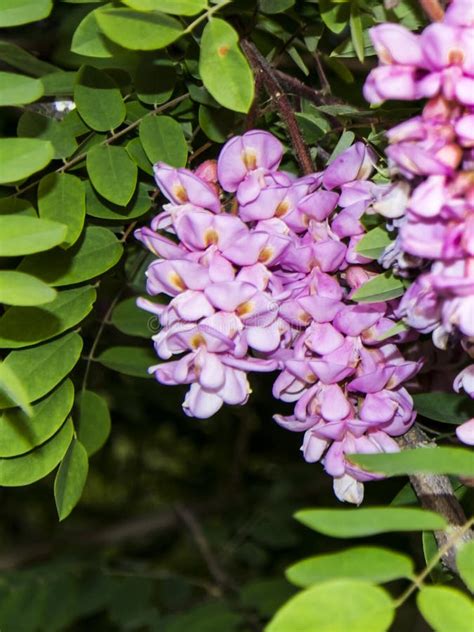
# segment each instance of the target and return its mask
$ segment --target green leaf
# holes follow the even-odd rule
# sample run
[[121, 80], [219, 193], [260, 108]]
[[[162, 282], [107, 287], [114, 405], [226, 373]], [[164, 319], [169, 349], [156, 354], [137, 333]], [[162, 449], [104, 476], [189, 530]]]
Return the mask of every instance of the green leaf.
[[283, 12], [290, 8], [294, 6], [296, 0], [260, 0], [260, 10], [264, 13], [271, 14], [275, 14]]
[[212, 18], [204, 29], [201, 40], [199, 69], [202, 80], [205, 86], [218, 103], [231, 110], [247, 113], [251, 106], [254, 96], [254, 80], [252, 72], [246, 59], [239, 48], [237, 33], [228, 23], [220, 19]]
[[377, 336], [376, 340], [379, 342], [387, 339], [398, 334], [408, 331], [409, 327], [403, 322], [398, 322], [387, 330]]
[[151, 349], [147, 348], [126, 346], [117, 346], [104, 350], [96, 359], [100, 364], [118, 372], [128, 375], [145, 378], [150, 376], [147, 371], [148, 367], [156, 363], [157, 358]]
[[40, 60], [35, 56], [16, 45], [8, 41], [4, 41], [0, 40], [0, 59], [5, 63], [14, 68], [27, 73], [32, 76], [39, 77], [49, 73], [58, 71], [59, 70], [56, 66]]
[[199, 124], [203, 131], [210, 140], [220, 143], [224, 142], [232, 132], [235, 124], [235, 116], [232, 111], [219, 108], [219, 110], [200, 105], [199, 110]]
[[186, 165], [188, 152], [185, 138], [181, 125], [172, 118], [168, 116], [150, 116], [142, 120], [139, 129], [139, 136], [146, 154], [152, 163], [154, 164], [160, 161], [175, 167], [182, 167]]
[[18, 256], [47, 250], [57, 245], [63, 241], [66, 235], [67, 227], [56, 222], [23, 215], [0, 215], [0, 256]]
[[71, 248], [66, 251], [58, 248], [45, 254], [36, 255], [25, 258], [18, 269], [25, 272], [34, 273], [38, 278], [55, 287], [80, 283], [98, 276], [104, 273], [115, 265], [121, 258], [123, 251], [123, 246], [111, 230], [97, 226], [88, 226], [79, 241]]
[[136, 304], [136, 298], [130, 298], [119, 303], [112, 313], [111, 322], [119, 331], [132, 336], [137, 336], [149, 339], [151, 335], [157, 333], [158, 329], [158, 321], [156, 317], [139, 308]]
[[354, 580], [334, 580], [318, 584], [299, 593], [288, 601], [276, 614], [267, 626], [264, 632], [386, 632], [389, 628], [394, 616], [394, 603], [389, 595], [381, 588], [364, 581]]
[[349, 455], [350, 460], [367, 470], [374, 472], [380, 472], [390, 476], [420, 473], [443, 474], [448, 474], [469, 477], [474, 477], [474, 452], [468, 449], [453, 447], [437, 447], [435, 448], [420, 448], [404, 450], [398, 453], [365, 454]]
[[64, 173], [50, 173], [41, 179], [38, 189], [38, 210], [41, 218], [56, 221], [67, 226], [67, 234], [61, 246], [68, 248], [76, 242], [82, 232], [85, 215], [85, 189], [81, 180], [76, 176]]
[[[3, 364], [11, 369], [17, 376], [23, 385], [27, 393], [28, 401], [35, 401], [50, 392], [73, 368], [79, 359], [83, 343], [81, 337], [76, 333], [70, 333], [50, 342], [32, 348], [9, 353]], [[12, 407], [15, 403], [0, 394], [0, 409]]]
[[137, 50], [154, 50], [164, 48], [180, 37], [184, 31], [183, 27], [178, 20], [160, 12], [148, 13], [139, 12], [124, 8], [114, 8], [100, 11], [97, 15], [97, 20], [102, 31], [113, 41], [128, 49]]
[[71, 51], [77, 54], [87, 56], [98, 58], [112, 58], [120, 49], [102, 33], [96, 19], [98, 9], [87, 14], [79, 24], [74, 33], [71, 44]]
[[[58, 71], [43, 76], [41, 80], [44, 87], [44, 92], [45, 96], [53, 96], [57, 97], [68, 96], [72, 96], [74, 88], [74, 84], [76, 79], [76, 72]], [[64, 118], [59, 125], [63, 129], [67, 127], [64, 124]], [[78, 117], [76, 110], [72, 110], [69, 114], [72, 112]]]
[[190, 16], [195, 15], [207, 8], [207, 0], [122, 0], [123, 3], [138, 11], [161, 11], [169, 14]]
[[287, 569], [286, 574], [288, 580], [299, 587], [307, 587], [313, 584], [335, 578], [358, 579], [369, 580], [379, 584], [401, 578], [412, 578], [414, 569], [412, 560], [407, 556], [384, 548], [363, 546], [344, 550], [336, 553], [330, 553], [316, 556], [300, 561]]
[[0, 363], [0, 392], [10, 401], [21, 408], [24, 413], [28, 416], [32, 416], [32, 410], [29, 404], [28, 395], [22, 383], [16, 374], [9, 365], [2, 361]]
[[74, 137], [70, 132], [60, 121], [33, 111], [25, 111], [18, 121], [17, 132], [20, 137], [35, 139], [41, 139], [44, 141], [48, 141], [52, 144], [54, 152], [54, 158], [65, 158], [73, 154], [77, 147], [77, 143]]
[[417, 596], [417, 604], [420, 611], [424, 618], [430, 625], [435, 632], [472, 632], [472, 628], [474, 619], [474, 605], [468, 597], [454, 588], [441, 586], [424, 586], [419, 592]]
[[11, 487], [29, 485], [44, 477], [52, 471], [60, 462], [67, 450], [73, 435], [73, 425], [70, 418], [53, 437], [40, 447], [24, 455], [12, 458], [4, 459], [0, 459], [0, 486]]
[[341, 135], [329, 158], [328, 163], [329, 164], [341, 153], [352, 145], [355, 138], [355, 134], [352, 131], [344, 130]]
[[457, 553], [456, 560], [456, 565], [463, 581], [470, 591], [474, 593], [474, 541], [470, 540], [469, 542], [463, 543]]
[[374, 277], [362, 285], [352, 296], [352, 300], [361, 303], [374, 303], [386, 301], [396, 298], [404, 294], [405, 288], [403, 282], [399, 279], [393, 276], [391, 272], [385, 272]]
[[0, 215], [24, 215], [32, 217], [37, 218], [37, 215], [35, 210], [31, 203], [27, 200], [16, 197], [7, 197], [9, 198], [0, 199]]
[[79, 113], [88, 126], [97, 131], [109, 131], [119, 126], [125, 120], [126, 110], [120, 90], [110, 76], [102, 70], [87, 65], [82, 67], [78, 73], [74, 91], [74, 99]]
[[434, 392], [413, 395], [416, 411], [421, 415], [429, 419], [444, 423], [459, 424], [474, 417], [474, 401], [467, 396], [453, 393], [442, 392], [432, 391]]
[[350, 5], [347, 3], [333, 3], [332, 0], [319, 0], [319, 4], [321, 13], [321, 18], [332, 33], [340, 34], [346, 27], [350, 18]]
[[49, 15], [53, 7], [52, 0], [2, 0], [0, 7], [0, 27], [12, 27], [44, 19]]
[[53, 145], [48, 141], [34, 138], [0, 138], [0, 163], [2, 167], [0, 171], [0, 184], [7, 183], [12, 183], [24, 179], [47, 166], [54, 156], [54, 150]]
[[110, 433], [111, 425], [110, 415], [107, 404], [104, 398], [91, 391], [85, 390], [81, 395], [79, 402], [79, 418], [77, 426], [77, 434], [78, 438], [84, 446], [89, 456], [95, 454], [105, 443]]
[[56, 291], [37, 278], [23, 272], [6, 270], [8, 271], [0, 271], [0, 302], [8, 305], [27, 306], [41, 305], [50, 302], [56, 298]]
[[70, 412], [74, 401], [74, 388], [70, 380], [66, 380], [45, 398], [32, 406], [30, 417], [16, 408], [6, 409], [0, 417], [0, 457], [13, 457], [28, 452], [42, 444], [55, 434], [62, 425]]
[[126, 206], [132, 198], [137, 182], [138, 169], [135, 163], [132, 161], [124, 147], [105, 145], [97, 145], [88, 152], [86, 162], [88, 173], [92, 183], [97, 192], [111, 202], [120, 206]]
[[73, 439], [62, 461], [57, 473], [54, 484], [54, 493], [57, 511], [60, 521], [64, 520], [71, 512], [80, 499], [87, 478], [88, 470], [88, 458], [87, 453], [83, 445], [77, 439]]
[[382, 254], [386, 247], [390, 245], [393, 240], [389, 235], [384, 226], [377, 226], [366, 233], [356, 246], [356, 252], [370, 259], [377, 259]]
[[44, 91], [43, 85], [40, 80], [18, 74], [7, 72], [0, 72], [0, 106], [15, 106], [30, 103], [36, 100], [42, 96]]
[[307, 526], [326, 535], [343, 538], [367, 536], [379, 533], [399, 531], [411, 531], [438, 530], [446, 528], [446, 522], [439, 514], [421, 509], [415, 508], [385, 507], [363, 507], [365, 508], [327, 509], [310, 509], [297, 512], [294, 517]]
[[127, 152], [136, 165], [146, 173], [153, 176], [153, 167], [144, 150], [141, 142], [139, 138], [136, 137], [127, 143], [126, 148]]
[[82, 321], [91, 310], [96, 297], [96, 290], [89, 286], [83, 286], [76, 289], [66, 290], [59, 292], [55, 300], [41, 307], [10, 307], [0, 319], [0, 347], [9, 348], [18, 348], [33, 345], [58, 335]]
[[158, 58], [152, 61], [151, 60], [139, 64], [135, 74], [135, 87], [138, 98], [144, 103], [152, 105], [162, 104], [169, 100], [174, 90], [177, 78], [175, 67], [171, 61], [165, 58]]
[[129, 204], [125, 207], [114, 205], [96, 194], [89, 182], [86, 182], [86, 200], [87, 214], [93, 217], [124, 223], [141, 216], [151, 208], [152, 202], [148, 191], [153, 187], [144, 183], [139, 184]]
[[351, 38], [357, 57], [362, 64], [364, 61], [364, 44], [363, 27], [359, 8], [357, 0], [352, 0], [350, 12], [350, 26]]

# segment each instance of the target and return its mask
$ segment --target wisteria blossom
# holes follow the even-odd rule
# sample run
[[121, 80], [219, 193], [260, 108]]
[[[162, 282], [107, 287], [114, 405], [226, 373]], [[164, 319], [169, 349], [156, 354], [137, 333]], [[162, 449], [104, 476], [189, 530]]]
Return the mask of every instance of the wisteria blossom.
[[[442, 349], [459, 343], [471, 358], [474, 335], [474, 28], [474, 3], [464, 0], [452, 0], [442, 22], [429, 25], [419, 36], [396, 24], [384, 24], [371, 29], [371, 37], [381, 64], [369, 74], [364, 90], [366, 98], [374, 104], [392, 98], [408, 100], [428, 98], [421, 115], [404, 122], [388, 132], [389, 147], [386, 152], [393, 175], [401, 178], [394, 188], [406, 191], [406, 195], [397, 208], [390, 204], [373, 205], [376, 210], [394, 221], [399, 230], [395, 250], [401, 257], [410, 258], [422, 272], [414, 281], [402, 299], [397, 312], [410, 326], [423, 333], [432, 333], [434, 344]], [[473, 364], [459, 375], [454, 386], [474, 398]]]
[[135, 236], [157, 256], [147, 270], [147, 292], [152, 296], [165, 295], [171, 298], [167, 305], [140, 298], [139, 305], [157, 315], [163, 328], [153, 339], [160, 362], [149, 370], [164, 385], [189, 384], [183, 407], [186, 414], [199, 418], [209, 418], [225, 404], [246, 404], [251, 391], [247, 375], [251, 372], [276, 372], [273, 393], [275, 399], [295, 404], [292, 416], [275, 415], [276, 423], [290, 431], [302, 433], [302, 453], [308, 463], [319, 461], [334, 479], [335, 494], [342, 500], [360, 503], [363, 497], [363, 483], [378, 477], [355, 466], [347, 456], [353, 453], [393, 452], [399, 450], [394, 438], [406, 432], [414, 422], [413, 400], [403, 384], [418, 372], [421, 363], [406, 360], [396, 344], [401, 336], [383, 338], [396, 322], [396, 301], [363, 304], [352, 301], [352, 296], [374, 273], [362, 267], [366, 261], [354, 248], [365, 231], [360, 219], [369, 205], [379, 196], [379, 188], [369, 180], [375, 159], [373, 152], [360, 141], [339, 155], [321, 172], [297, 178], [279, 168], [283, 151], [279, 140], [267, 132], [255, 130], [231, 139], [222, 149], [216, 164], [209, 160], [194, 172], [161, 164], [155, 166], [156, 182], [169, 201], [148, 227], [137, 230]]

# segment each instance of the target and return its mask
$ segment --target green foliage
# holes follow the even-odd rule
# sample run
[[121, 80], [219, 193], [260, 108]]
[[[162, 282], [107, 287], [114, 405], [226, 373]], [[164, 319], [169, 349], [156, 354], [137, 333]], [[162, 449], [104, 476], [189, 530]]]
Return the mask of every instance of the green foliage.
[[451, 474], [461, 476], [472, 477], [474, 473], [474, 455], [471, 450], [463, 448], [440, 447], [430, 449], [422, 448], [404, 450], [398, 453], [385, 453], [368, 455], [368, 454], [351, 455], [351, 460], [370, 471], [382, 472], [392, 476], [419, 473]]
[[[414, 491], [398, 493], [398, 506], [379, 507], [398, 492], [396, 478], [371, 487], [366, 507], [298, 511], [298, 519], [320, 533], [344, 539], [377, 534], [376, 544], [334, 550], [326, 539], [288, 523], [289, 513], [315, 498], [322, 507], [332, 493], [315, 469], [288, 456], [287, 444], [266, 420], [270, 406], [258, 377], [252, 385], [255, 407], [222, 411], [215, 425], [185, 421], [172, 390], [164, 391], [146, 371], [159, 362], [149, 340], [158, 330], [157, 318], [135, 307], [137, 295], [144, 293], [144, 270], [149, 260], [133, 238], [134, 226], [144, 224], [164, 205], [153, 178], [153, 164], [159, 161], [195, 169], [199, 160], [216, 158], [221, 142], [251, 126], [273, 131], [285, 144], [284, 168], [295, 174], [298, 167], [274, 99], [254, 88], [254, 75], [238, 41], [245, 36], [278, 69], [316, 90], [313, 103], [284, 86], [318, 169], [358, 139], [368, 139], [382, 154], [385, 129], [407, 116], [406, 110], [368, 109], [361, 100], [361, 86], [370, 65], [363, 59], [375, 53], [367, 29], [388, 19], [416, 30], [425, 20], [415, 0], [400, 0], [392, 10], [379, 1], [243, 0], [125, 0], [117, 2], [74, 0], [4, 0], [0, 5], [0, 47], [0, 185], [0, 355], [0, 487], [37, 484], [32, 492], [2, 489], [3, 537], [6, 553], [0, 555], [0, 627], [3, 632], [52, 632], [73, 629], [181, 632], [247, 631], [266, 628], [269, 632], [388, 630], [396, 607], [412, 621], [415, 603], [405, 604], [416, 585], [423, 585], [417, 603], [434, 630], [461, 630], [473, 611], [459, 590], [427, 586], [426, 577], [447, 583], [433, 531], [447, 528], [442, 516], [417, 508]], [[472, 477], [472, 459], [465, 450], [441, 447], [391, 455], [358, 455], [353, 461], [393, 475], [425, 471]], [[472, 417], [472, 402], [462, 395], [431, 393], [414, 396], [419, 417], [456, 425]], [[405, 288], [398, 279], [382, 274], [360, 288], [354, 300], [370, 303], [401, 296]], [[361, 218], [371, 229], [358, 244], [357, 253], [376, 260], [392, 240], [374, 215]], [[472, 544], [456, 542], [458, 572], [472, 590]], [[48, 563], [28, 569], [3, 570], [25, 564], [42, 531]], [[60, 521], [69, 516], [83, 493], [86, 499], [59, 530], [50, 493], [55, 475], [54, 493]], [[420, 535], [431, 566], [415, 576], [412, 559], [422, 559]], [[455, 491], [468, 512], [473, 494], [455, 478]], [[288, 579], [305, 590], [298, 594], [281, 576], [290, 559], [302, 559], [287, 570]], [[409, 587], [395, 600], [374, 584], [396, 581], [388, 587], [395, 597], [401, 584]], [[405, 330], [399, 322], [380, 340]]]
[[176, 167], [182, 167], [186, 165], [188, 152], [185, 138], [181, 126], [172, 118], [168, 116], [145, 117], [140, 125], [139, 131], [141, 143], [146, 154], [151, 163], [164, 162]]
[[[82, 348], [82, 340], [78, 334], [71, 333], [44, 344], [38, 345], [33, 348], [10, 352], [2, 364], [12, 370], [21, 381], [26, 391], [29, 402], [35, 401], [48, 393], [72, 370], [79, 358]], [[0, 392], [0, 409], [9, 408], [14, 404], [9, 397], [2, 396]]]
[[92, 391], [84, 390], [81, 394], [78, 402], [79, 410], [79, 414], [77, 426], [77, 436], [89, 456], [95, 454], [103, 446], [109, 435], [111, 428], [110, 414], [105, 399]]
[[13, 73], [4, 72], [0, 72], [0, 106], [15, 106], [33, 102], [41, 97], [45, 91], [43, 85], [40, 80]]
[[0, 346], [10, 349], [30, 346], [54, 337], [79, 323], [91, 310], [96, 297], [96, 291], [90, 286], [83, 286], [76, 289], [63, 290], [59, 292], [54, 300], [40, 307], [11, 307], [0, 319]]
[[265, 628], [265, 632], [311, 632], [315, 631], [322, 632], [383, 632], [389, 629], [394, 615], [394, 605], [389, 595], [382, 589], [370, 583], [359, 580], [342, 580], [338, 579], [317, 584], [296, 595], [279, 610], [269, 625]]
[[462, 578], [464, 582], [471, 592], [474, 592], [474, 541], [471, 540], [470, 542], [464, 543], [460, 547], [456, 557], [456, 563]]
[[53, 145], [49, 141], [38, 139], [16, 138], [0, 138], [0, 162], [2, 165], [2, 169], [0, 173], [0, 183], [12, 183], [23, 179], [40, 170], [48, 165], [54, 155]]
[[27, 306], [41, 305], [53, 301], [57, 295], [56, 291], [35, 277], [21, 272], [4, 270], [6, 271], [0, 271], [0, 302], [8, 305]]
[[352, 295], [352, 299], [357, 302], [364, 303], [374, 303], [386, 301], [403, 295], [405, 288], [404, 284], [399, 278], [394, 276], [391, 272], [385, 272], [374, 277], [366, 282]]
[[87, 169], [91, 182], [98, 193], [107, 200], [119, 206], [126, 206], [132, 198], [136, 186], [138, 169], [136, 165], [129, 156], [125, 148], [106, 145], [97, 145], [90, 150], [87, 155]]
[[393, 551], [378, 547], [361, 546], [341, 551], [336, 553], [320, 555], [303, 560], [289, 567], [286, 572], [287, 579], [298, 587], [307, 587], [322, 581], [340, 577], [372, 581], [378, 583], [384, 583], [400, 578], [410, 578], [413, 574], [413, 562], [409, 557]]
[[124, 8], [111, 8], [98, 12], [96, 18], [102, 30], [108, 38], [126, 48], [134, 50], [154, 50], [164, 48], [180, 37], [183, 32], [182, 26], [178, 20], [158, 11], [151, 13], [145, 13]]
[[372, 259], [377, 259], [392, 242], [392, 241], [385, 227], [381, 226], [376, 226], [376, 227], [367, 232], [357, 244], [355, 251], [367, 258]]
[[87, 478], [88, 466], [88, 458], [86, 450], [79, 440], [73, 439], [65, 455], [62, 460], [55, 479], [54, 488], [54, 493], [59, 520], [63, 520], [69, 515], [80, 498]]
[[309, 509], [300, 511], [295, 514], [295, 518], [310, 528], [327, 535], [340, 538], [365, 536], [380, 533], [395, 531], [408, 531], [445, 529], [446, 525], [445, 521], [440, 515], [433, 512], [415, 508], [381, 507], [366, 507], [355, 509]]
[[148, 339], [154, 333], [158, 324], [157, 319], [143, 310], [137, 307], [135, 298], [131, 298], [125, 300], [117, 305], [112, 314], [111, 319], [111, 323], [120, 331], [128, 335], [142, 337]]
[[125, 119], [126, 109], [119, 89], [111, 77], [105, 72], [91, 66], [84, 65], [78, 72], [74, 91], [74, 100], [79, 113], [87, 125], [98, 131], [110, 131], [120, 125]]
[[38, 189], [38, 210], [41, 218], [58, 222], [67, 226], [67, 233], [61, 245], [67, 248], [76, 242], [82, 231], [85, 215], [85, 192], [83, 183], [79, 178], [73, 175], [62, 173], [51, 173], [41, 179]]
[[423, 616], [435, 632], [470, 632], [474, 618], [474, 605], [470, 599], [459, 591], [451, 587], [431, 586], [425, 586], [419, 592], [417, 598], [417, 604]]
[[0, 457], [11, 457], [20, 455], [28, 452], [44, 443], [60, 429], [71, 410], [74, 399], [74, 388], [71, 380], [65, 380], [48, 395], [35, 403], [31, 408], [31, 412], [29, 416], [16, 408], [8, 408], [1, 413], [0, 434]]
[[474, 416], [474, 401], [465, 395], [435, 391], [430, 393], [416, 394], [413, 397], [417, 412], [425, 417], [439, 422], [446, 423], [458, 424], [468, 420]]
[[28, 272], [54, 287], [77, 284], [103, 274], [119, 261], [123, 252], [123, 247], [111, 230], [98, 226], [87, 226], [79, 240], [74, 246], [65, 250], [57, 248], [49, 252], [25, 257], [19, 267], [22, 272]]
[[21, 216], [15, 215], [4, 215], [0, 216], [0, 256], [5, 257], [10, 257], [29, 254], [47, 250], [63, 242], [67, 233], [67, 227], [60, 223], [53, 221], [26, 216], [22, 214]]
[[23, 455], [8, 459], [0, 458], [0, 485], [4, 487], [29, 485], [44, 477], [57, 467], [67, 450], [73, 436], [73, 425], [71, 420], [69, 419], [54, 436], [45, 443], [36, 449]]
[[0, 9], [0, 27], [11, 27], [21, 25], [45, 18], [49, 15], [53, 7], [52, 0], [3, 0]]
[[150, 377], [147, 371], [148, 367], [156, 363], [156, 358], [151, 349], [147, 348], [127, 346], [118, 346], [109, 348], [103, 352], [96, 358], [99, 363], [113, 370], [132, 376], [145, 378]]
[[229, 109], [239, 112], [248, 112], [254, 96], [254, 83], [251, 70], [238, 45], [238, 36], [234, 29], [226, 22], [220, 19], [212, 19], [206, 26], [202, 35], [199, 68], [202, 79], [205, 86], [218, 103]]

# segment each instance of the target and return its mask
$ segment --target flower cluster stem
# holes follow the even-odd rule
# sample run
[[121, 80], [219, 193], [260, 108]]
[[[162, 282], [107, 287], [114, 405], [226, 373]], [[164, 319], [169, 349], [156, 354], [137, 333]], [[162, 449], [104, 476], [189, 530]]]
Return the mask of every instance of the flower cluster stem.
[[292, 106], [279, 81], [276, 72], [252, 42], [245, 39], [241, 41], [241, 46], [249, 61], [256, 75], [260, 74], [264, 86], [268, 94], [274, 101], [284, 121], [299, 163], [304, 173], [307, 174], [314, 172], [314, 167], [307, 147], [301, 135]]

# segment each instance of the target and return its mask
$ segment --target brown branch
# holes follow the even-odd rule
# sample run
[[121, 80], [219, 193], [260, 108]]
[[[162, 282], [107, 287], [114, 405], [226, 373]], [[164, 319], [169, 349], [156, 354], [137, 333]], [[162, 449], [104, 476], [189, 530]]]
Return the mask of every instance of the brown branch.
[[[467, 520], [463, 509], [455, 495], [449, 478], [445, 475], [429, 474], [418, 474], [410, 476], [411, 484], [421, 504], [424, 508], [438, 513], [444, 517], [449, 524], [449, 528], [444, 531], [435, 531], [435, 537], [439, 548], [443, 547], [450, 539], [453, 533], [460, 530]], [[432, 448], [437, 445], [415, 424], [410, 431], [398, 439], [398, 443], [403, 448]], [[450, 547], [442, 557], [442, 562], [451, 572], [458, 573], [455, 560], [458, 547], [463, 542], [474, 539], [474, 531], [470, 528], [457, 542], [454, 546]]]
[[308, 150], [301, 135], [292, 106], [279, 81], [274, 70], [253, 43], [245, 39], [241, 41], [241, 46], [249, 61], [256, 75], [260, 74], [264, 87], [269, 95], [275, 103], [286, 125], [288, 133], [298, 161], [304, 173], [307, 174], [314, 172], [314, 167]]
[[441, 21], [444, 16], [444, 10], [439, 1], [440, 0], [418, 0], [425, 13], [429, 17], [431, 21]]
[[327, 93], [323, 90], [317, 90], [307, 85], [295, 77], [279, 70], [275, 70], [275, 75], [282, 86], [287, 90], [299, 96], [311, 101], [317, 105], [325, 104], [329, 102], [333, 103], [335, 99], [328, 99]]
[[236, 586], [223, 569], [215, 556], [205, 535], [201, 525], [194, 512], [180, 502], [175, 505], [175, 510], [177, 514], [187, 528], [199, 551], [208, 568], [210, 574], [214, 580], [221, 588], [223, 593], [236, 590]]

